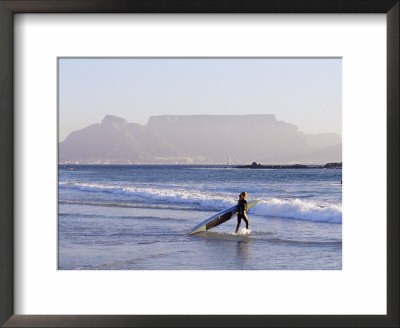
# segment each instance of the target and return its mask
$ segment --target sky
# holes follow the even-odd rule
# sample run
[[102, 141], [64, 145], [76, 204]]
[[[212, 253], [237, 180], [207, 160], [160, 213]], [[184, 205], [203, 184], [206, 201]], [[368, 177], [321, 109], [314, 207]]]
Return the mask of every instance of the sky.
[[340, 58], [164, 58], [60, 58], [58, 79], [59, 95], [59, 142], [63, 141], [71, 132], [102, 121], [105, 115], [113, 115], [124, 118], [131, 123], [147, 124], [149, 116], [166, 115], [215, 115], [274, 114], [278, 120], [294, 124], [304, 133], [336, 133], [341, 135], [342, 123], [342, 63]]

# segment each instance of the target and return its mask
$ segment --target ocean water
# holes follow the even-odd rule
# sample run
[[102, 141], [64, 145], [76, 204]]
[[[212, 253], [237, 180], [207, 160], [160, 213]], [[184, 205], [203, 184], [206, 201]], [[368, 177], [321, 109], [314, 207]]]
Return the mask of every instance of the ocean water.
[[[227, 166], [139, 165], [59, 165], [58, 250], [58, 266], [60, 270], [342, 270], [342, 169], [239, 169]], [[237, 222], [236, 217], [209, 231], [188, 235], [192, 228], [218, 212], [236, 204], [241, 191], [248, 191], [248, 202], [258, 199], [262, 201], [248, 212], [250, 225], [247, 231], [243, 220], [238, 234], [234, 233]]]

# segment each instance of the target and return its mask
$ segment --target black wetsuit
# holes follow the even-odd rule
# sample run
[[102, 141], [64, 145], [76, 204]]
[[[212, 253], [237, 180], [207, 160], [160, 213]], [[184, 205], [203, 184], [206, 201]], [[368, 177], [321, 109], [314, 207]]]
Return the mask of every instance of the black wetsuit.
[[238, 231], [242, 218], [245, 221], [246, 225], [246, 229], [248, 229], [249, 223], [249, 222], [248, 218], [246, 214], [247, 208], [247, 201], [244, 199], [239, 199], [238, 204], [238, 208], [239, 206], [237, 217], [238, 221], [235, 233], [236, 232]]

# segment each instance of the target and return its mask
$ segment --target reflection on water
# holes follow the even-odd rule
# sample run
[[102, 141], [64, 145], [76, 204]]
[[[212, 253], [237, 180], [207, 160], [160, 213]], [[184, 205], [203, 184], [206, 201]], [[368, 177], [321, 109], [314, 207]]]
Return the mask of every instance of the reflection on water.
[[238, 240], [236, 243], [236, 262], [239, 268], [241, 269], [245, 269], [248, 261], [248, 245], [249, 241], [245, 239], [243, 240]]

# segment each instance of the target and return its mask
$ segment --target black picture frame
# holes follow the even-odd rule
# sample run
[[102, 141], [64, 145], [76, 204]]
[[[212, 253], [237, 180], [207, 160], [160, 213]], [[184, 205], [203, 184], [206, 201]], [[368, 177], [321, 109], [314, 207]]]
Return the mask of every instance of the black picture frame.
[[[399, 327], [399, 161], [399, 27], [399, 0], [84, 0], [0, 0], [0, 196], [0, 325], [7, 327], [195, 327], [203, 326], [248, 327]], [[208, 316], [196, 315], [192, 316], [182, 315], [134, 315], [130, 316], [94, 315], [14, 315], [13, 227], [14, 215], [14, 165], [13, 156], [14, 152], [13, 73], [13, 39], [14, 15], [18, 13], [385, 13], [387, 17], [387, 315], [274, 315], [230, 316], [218, 315]]]

